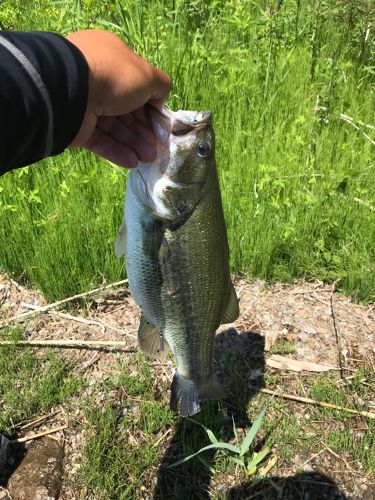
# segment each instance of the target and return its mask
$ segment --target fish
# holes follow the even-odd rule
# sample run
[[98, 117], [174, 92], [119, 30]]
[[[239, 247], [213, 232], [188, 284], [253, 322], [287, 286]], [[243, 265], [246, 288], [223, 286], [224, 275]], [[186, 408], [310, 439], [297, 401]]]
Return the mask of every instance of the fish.
[[201, 112], [185, 110], [173, 111], [165, 107], [160, 110], [150, 107], [148, 113], [155, 132], [158, 153], [155, 161], [145, 164], [139, 163], [129, 174], [125, 196], [125, 215], [116, 240], [116, 256], [125, 258], [130, 291], [142, 311], [138, 335], [140, 350], [150, 357], [164, 358], [170, 350], [174, 358], [176, 367], [171, 386], [170, 407], [184, 417], [195, 415], [201, 410], [201, 401], [208, 399], [224, 399], [227, 393], [215, 376], [213, 362], [215, 332], [221, 324], [234, 322], [239, 315], [239, 303], [230, 275], [228, 242], [215, 159], [215, 142], [211, 111]]

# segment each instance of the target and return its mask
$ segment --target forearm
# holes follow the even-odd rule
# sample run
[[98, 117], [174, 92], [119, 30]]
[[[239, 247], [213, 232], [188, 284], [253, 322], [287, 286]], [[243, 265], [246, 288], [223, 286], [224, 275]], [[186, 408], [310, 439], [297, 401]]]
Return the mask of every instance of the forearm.
[[78, 48], [65, 39], [51, 33], [39, 32], [26, 33], [0, 32], [0, 174], [12, 169], [33, 163], [44, 157], [61, 153], [72, 141], [80, 128], [86, 108], [88, 93], [88, 66], [85, 58]]

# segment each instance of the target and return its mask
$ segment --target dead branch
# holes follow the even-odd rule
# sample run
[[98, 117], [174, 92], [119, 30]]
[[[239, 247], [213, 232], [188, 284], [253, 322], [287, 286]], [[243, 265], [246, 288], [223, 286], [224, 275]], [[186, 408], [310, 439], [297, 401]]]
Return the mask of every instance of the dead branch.
[[54, 433], [64, 430], [68, 428], [67, 424], [51, 429], [35, 434], [14, 440], [10, 441], [20, 443], [35, 439]]
[[[0, 346], [7, 346], [12, 345], [16, 347], [31, 346], [36, 346], [50, 348], [50, 347], [63, 348], [70, 348], [91, 347], [95, 348], [110, 347], [129, 347], [128, 342], [122, 341], [100, 340], [101, 341], [87, 340], [51, 340], [37, 339], [35, 340], [22, 340], [18, 341], [4, 340], [0, 340]], [[137, 352], [137, 349], [133, 348], [128, 348], [125, 352], [129, 353], [133, 353]]]
[[343, 365], [342, 360], [342, 352], [341, 337], [338, 330], [336, 322], [336, 317], [334, 312], [333, 303], [333, 294], [334, 296], [336, 281], [333, 285], [332, 290], [330, 297], [330, 310], [332, 318], [335, 335], [338, 354], [338, 360], [340, 371], [340, 375], [341, 379], [344, 379]]
[[[101, 328], [101, 332], [104, 336], [106, 328], [107, 328], [128, 336], [135, 339], [138, 337], [122, 329], [113, 326], [100, 320], [96, 319], [97, 320], [91, 319], [87, 319], [80, 316], [76, 316], [61, 312], [55, 311], [47, 311], [47, 313], [60, 318], [78, 322], [80, 323], [99, 326]], [[23, 306], [30, 309], [37, 310], [43, 312], [43, 307], [37, 306], [32, 304], [22, 303]]]
[[293, 395], [285, 393], [280, 393], [267, 389], [261, 389], [260, 392], [277, 397], [307, 404], [311, 404], [317, 406], [343, 411], [354, 414], [359, 415], [366, 418], [375, 419], [375, 413], [363, 411], [356, 410], [349, 408], [342, 407], [331, 403], [322, 402], [308, 398]]
[[100, 358], [100, 355], [97, 351], [91, 358], [91, 359], [85, 362], [78, 370], [78, 372], [82, 372], [86, 370], [97, 362]]
[[172, 429], [170, 428], [155, 442], [153, 446], [156, 447], [163, 441], [172, 433]]
[[47, 305], [37, 310], [28, 312], [13, 316], [7, 319], [0, 322], [0, 328], [8, 325], [16, 321], [22, 321], [28, 318], [36, 316], [40, 314], [56, 308], [62, 305], [71, 301], [85, 297], [96, 293], [101, 292], [107, 289], [118, 286], [128, 283], [127, 279], [120, 281], [79, 294], [66, 298], [60, 301], [55, 302]]
[[352, 473], [353, 473], [357, 472], [353, 470], [353, 469], [343, 457], [341, 457], [337, 454], [327, 445], [321, 440], [320, 440], [323, 445], [324, 445], [326, 450], [338, 459], [341, 460]]
[[[351, 125], [358, 131], [375, 146], [375, 140], [373, 140], [370, 136], [354, 123], [354, 119], [349, 116], [342, 113], [340, 114], [340, 118], [346, 122]], [[367, 127], [371, 128], [373, 127], [366, 124]]]
[[369, 203], [357, 197], [353, 197], [353, 201], [359, 204], [364, 206], [370, 210], [370, 211], [375, 212], [375, 207]]
[[314, 454], [304, 462], [302, 464], [298, 465], [298, 469], [302, 469], [304, 466], [327, 450], [327, 446], [325, 444], [325, 448], [324, 448], [318, 452]]
[[[362, 126], [363, 126], [372, 130], [375, 130], [375, 126], [368, 124], [365, 123], [359, 120], [357, 120], [357, 123]], [[348, 115], [341, 113], [340, 116], [343, 120], [349, 121], [353, 122], [354, 120], [353, 118]]]
[[57, 410], [53, 412], [45, 415], [43, 415], [38, 417], [28, 421], [28, 422], [23, 425], [22, 424], [22, 423], [15, 426], [23, 430], [33, 426], [33, 425], [40, 424], [46, 420], [62, 412], [60, 411], [62, 410]]

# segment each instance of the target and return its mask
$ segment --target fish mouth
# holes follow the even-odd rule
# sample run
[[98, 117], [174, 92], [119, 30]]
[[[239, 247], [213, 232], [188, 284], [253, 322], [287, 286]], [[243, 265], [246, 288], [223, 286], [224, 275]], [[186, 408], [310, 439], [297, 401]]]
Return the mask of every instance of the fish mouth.
[[[208, 111], [201, 112], [181, 110], [174, 112], [165, 107], [161, 110], [151, 105], [146, 105], [146, 111], [149, 116], [159, 140], [164, 143], [167, 135], [179, 136], [183, 136], [195, 134], [199, 131], [211, 127], [212, 113]], [[160, 128], [164, 130], [160, 133]]]

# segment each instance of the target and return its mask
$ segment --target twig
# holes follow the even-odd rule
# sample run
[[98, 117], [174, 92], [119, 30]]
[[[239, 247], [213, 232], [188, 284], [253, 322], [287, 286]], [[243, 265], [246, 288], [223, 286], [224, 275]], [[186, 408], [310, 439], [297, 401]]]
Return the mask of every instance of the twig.
[[363, 411], [356, 410], [349, 408], [343, 407], [330, 403], [322, 402], [308, 398], [297, 396], [291, 394], [283, 393], [279, 393], [265, 388], [260, 390], [260, 392], [270, 395], [298, 402], [306, 403], [307, 404], [311, 404], [322, 407], [329, 408], [354, 414], [367, 418], [375, 419], [375, 413]]
[[91, 359], [82, 364], [82, 365], [78, 370], [78, 372], [82, 372], [86, 370], [97, 362], [100, 358], [100, 354], [97, 352], [91, 357]]
[[353, 470], [353, 469], [344, 458], [341, 457], [337, 454], [327, 445], [321, 440], [320, 440], [323, 445], [325, 446], [327, 451], [340, 460], [341, 460], [352, 473], [353, 473], [357, 472]]
[[24, 425], [19, 425], [21, 424], [16, 425], [16, 427], [22, 430], [26, 429], [36, 424], [40, 424], [42, 422], [58, 414], [62, 411], [61, 410], [57, 410], [53, 412], [36, 418], [30, 421]]
[[308, 459], [300, 465], [298, 465], [298, 469], [300, 469], [315, 458], [317, 457], [325, 451], [326, 451], [328, 447], [325, 444], [324, 446], [326, 447], [321, 450], [313, 455]]
[[[47, 311], [48, 313], [60, 318], [75, 321], [81, 323], [92, 325], [96, 325], [100, 327], [103, 335], [105, 334], [105, 329], [108, 328], [135, 339], [138, 337], [130, 333], [119, 328], [113, 326], [107, 323], [105, 323], [100, 320], [88, 319], [78, 316], [71, 315], [66, 313], [55, 311]], [[42, 307], [31, 304], [20, 303], [25, 307], [35, 310], [40, 310], [38, 311], [44, 312]]]
[[[353, 119], [347, 115], [346, 115], [342, 113], [340, 114], [340, 118], [346, 122], [351, 125], [358, 131], [375, 146], [375, 140], [373, 140], [370, 136], [354, 123]], [[371, 128], [372, 126], [368, 127]]]
[[375, 207], [369, 203], [364, 200], [361, 199], [357, 197], [353, 197], [353, 201], [364, 206], [370, 210], [370, 211], [375, 212]]
[[329, 307], [329, 303], [324, 300], [320, 299], [314, 295], [312, 295], [310, 299], [310, 297], [306, 297], [306, 299], [311, 301], [312, 302], [316, 301], [316, 300], [322, 304], [328, 307]]
[[[365, 123], [359, 120], [357, 120], [357, 123], [370, 129], [375, 130], [375, 126], [368, 124]], [[340, 116], [343, 120], [345, 120], [353, 122], [354, 120], [353, 118], [345, 114], [341, 113]]]
[[157, 360], [158, 364], [158, 366], [160, 366], [164, 374], [167, 378], [170, 383], [172, 382], [172, 378], [167, 372], [162, 362], [160, 361], [162, 360]]
[[[16, 347], [29, 346], [54, 347], [66, 348], [93, 347], [99, 348], [104, 347], [129, 347], [128, 342], [124, 341], [98, 340], [100, 341], [86, 340], [51, 340], [38, 339], [34, 340], [23, 340], [19, 341], [1, 340], [0, 342], [0, 346], [8, 345], [12, 345]], [[132, 353], [137, 351], [137, 349], [131, 349], [131, 348], [124, 352]]]
[[333, 325], [335, 334], [336, 342], [338, 353], [338, 359], [340, 370], [340, 375], [341, 379], [344, 379], [343, 367], [342, 358], [342, 354], [341, 339], [336, 323], [336, 319], [333, 306], [333, 295], [335, 291], [335, 289], [336, 281], [333, 285], [332, 290], [330, 297], [330, 310], [333, 322]]
[[[100, 326], [102, 335], [106, 334], [105, 333], [105, 326], [99, 322], [94, 320], [88, 320], [84, 318], [71, 315], [66, 313], [54, 311], [46, 311], [54, 316], [74, 321], [85, 324]], [[37, 311], [44, 313], [43, 307], [32, 304], [25, 303], [21, 303], [22, 306], [32, 310]]]
[[32, 311], [16, 315], [0, 322], [0, 328], [9, 324], [15, 321], [23, 321], [23, 320], [40, 314], [46, 312], [50, 310], [58, 307], [61, 305], [80, 298], [100, 292], [109, 288], [115, 287], [124, 284], [128, 283], [127, 279], [120, 281], [79, 294], [63, 299], [63, 300], [52, 303], [45, 306], [36, 311]]
[[171, 428], [169, 429], [154, 443], [154, 447], [156, 447], [163, 441], [164, 441], [167, 436], [172, 433], [172, 429]]
[[20, 443], [35, 439], [54, 433], [64, 430], [68, 428], [67, 424], [51, 429], [35, 434], [14, 440], [10, 441], [12, 442], [16, 442]]

